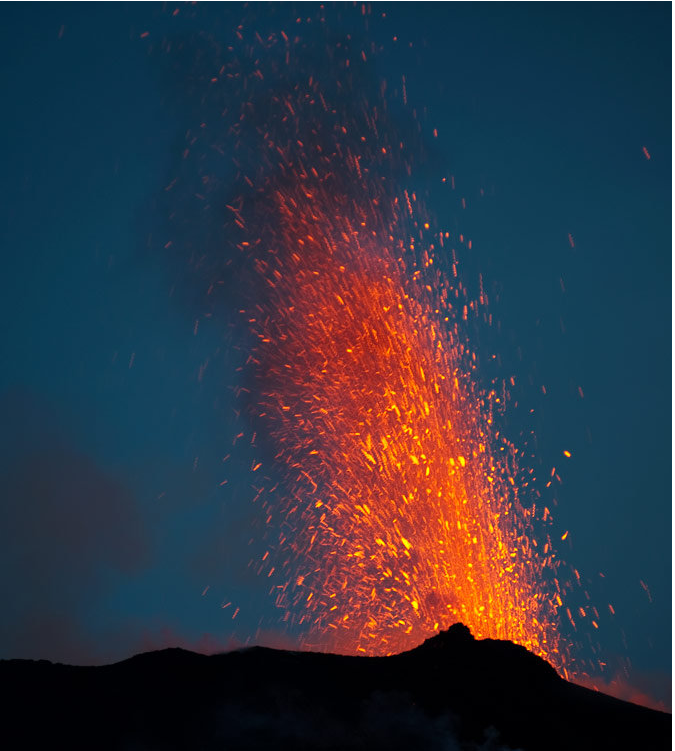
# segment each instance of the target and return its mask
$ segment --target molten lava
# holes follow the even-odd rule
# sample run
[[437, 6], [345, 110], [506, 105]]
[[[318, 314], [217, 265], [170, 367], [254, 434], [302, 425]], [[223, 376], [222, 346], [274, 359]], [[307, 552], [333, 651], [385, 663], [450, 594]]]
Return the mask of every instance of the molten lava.
[[[560, 629], [587, 623], [597, 630], [599, 617], [577, 571], [561, 564], [550, 542], [552, 492], [538, 492], [524, 453], [505, 437], [508, 394], [503, 382], [486, 380], [481, 363], [496, 356], [477, 342], [492, 320], [482, 281], [469, 293], [473, 278], [459, 267], [476, 250], [457, 228], [466, 203], [430, 145], [438, 134], [412, 99], [413, 82], [400, 75], [382, 81], [376, 67], [382, 36], [368, 31], [382, 14], [365, 5], [338, 4], [314, 7], [311, 17], [291, 18], [274, 5], [251, 8], [252, 20], [230, 28], [225, 42], [208, 33], [188, 41], [164, 39], [162, 50], [195, 63], [181, 80], [193, 112], [177, 172], [164, 190], [173, 233], [162, 249], [190, 259], [191, 273], [207, 291], [207, 316], [228, 311], [223, 327], [229, 342], [245, 353], [234, 390], [241, 396], [235, 443], [250, 431], [256, 455], [250, 466], [265, 547], [251, 564], [268, 582], [290, 636], [308, 647], [347, 653], [388, 654], [412, 648], [437, 631], [462, 620], [477, 637], [507, 638], [548, 659], [562, 674], [579, 674]], [[402, 48], [395, 36], [384, 70], [397, 69]], [[444, 202], [438, 224], [423, 206], [430, 196]], [[560, 478], [553, 467], [547, 486]]]
[[[399, 196], [365, 167], [376, 160], [363, 144], [375, 142], [376, 126], [358, 138], [337, 127], [335, 146], [328, 154], [320, 145], [298, 140], [282, 149], [283, 169], [266, 182], [264, 206], [253, 223], [261, 232], [241, 247], [250, 254], [266, 290], [246, 312], [258, 342], [249, 360], [255, 372], [254, 412], [273, 442], [284, 481], [267, 496], [268, 524], [280, 531], [273, 563], [283, 571], [277, 601], [289, 620], [307, 627], [306, 644], [341, 652], [387, 654], [411, 648], [438, 630], [462, 620], [477, 637], [508, 638], [561, 665], [556, 613], [561, 601], [550, 540], [539, 546], [527, 535], [533, 510], [520, 505], [516, 452], [495, 427], [494, 413], [503, 407], [505, 392], [479, 390], [475, 356], [466, 344], [465, 322], [486, 300], [470, 301], [464, 288], [438, 267], [454, 270], [449, 233], [430, 234], [429, 223], [418, 217], [416, 196], [404, 192]], [[284, 104], [294, 114], [302, 104], [296, 101]], [[387, 143], [376, 150], [387, 155]]]
[[[551, 515], [528, 486], [528, 468], [519, 466], [522, 455], [502, 434], [507, 394], [503, 383], [483, 384], [472, 331], [490, 318], [482, 282], [474, 295], [460, 279], [458, 256], [472, 249], [460, 232], [437, 227], [416, 194], [425, 183], [416, 168], [425, 159], [436, 183], [454, 191], [454, 177], [436, 172], [423, 134], [433, 134], [409, 106], [405, 79], [392, 85], [373, 81], [367, 60], [378, 50], [348, 35], [335, 41], [328, 24], [303, 37], [299, 17], [293, 29], [261, 31], [238, 26], [231, 46], [221, 49], [211, 40], [199, 39], [200, 66], [186, 81], [198, 104], [199, 126], [187, 132], [182, 161], [196, 166], [168, 184], [164, 191], [184, 190], [172, 199], [176, 231], [195, 268], [208, 276], [209, 292], [223, 290], [246, 324], [239, 346], [248, 353], [241, 388], [250, 425], [263, 451], [251, 466], [267, 549], [255, 567], [267, 577], [285, 622], [306, 646], [345, 653], [388, 654], [412, 648], [426, 638], [460, 620], [479, 638], [511, 638], [565, 671], [569, 661], [559, 634], [558, 613], [566, 593], [558, 578], [558, 560], [545, 529]], [[204, 216], [218, 214], [219, 228], [190, 220], [195, 211]], [[195, 205], [184, 220], [183, 196]], [[325, 9], [321, 5], [316, 23], [323, 25]], [[231, 166], [232, 156], [236, 172], [233, 196]]]

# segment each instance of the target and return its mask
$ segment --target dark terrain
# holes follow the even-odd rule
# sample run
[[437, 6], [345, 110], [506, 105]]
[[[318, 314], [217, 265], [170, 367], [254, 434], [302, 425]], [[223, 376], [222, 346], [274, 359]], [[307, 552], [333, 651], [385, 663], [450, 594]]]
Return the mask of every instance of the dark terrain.
[[0, 678], [5, 695], [0, 726], [0, 745], [7, 749], [120, 749], [141, 751], [159, 749], [272, 749], [388, 749], [461, 751], [617, 749], [656, 750], [670, 748], [671, 716], [619, 700], [563, 681], [546, 662], [508, 641], [475, 640], [460, 623], [409, 652], [390, 657], [374, 658], [283, 651], [258, 647], [208, 657], [176, 648], [145, 654], [105, 667], [76, 667], [42, 661], [12, 660], [0, 662]]

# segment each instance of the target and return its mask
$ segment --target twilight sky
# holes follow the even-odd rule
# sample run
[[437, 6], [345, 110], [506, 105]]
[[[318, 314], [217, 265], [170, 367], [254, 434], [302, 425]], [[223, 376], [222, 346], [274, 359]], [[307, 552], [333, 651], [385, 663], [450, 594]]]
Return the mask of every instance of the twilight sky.
[[[232, 389], [240, 354], [228, 352], [217, 315], [200, 323], [200, 288], [180, 253], [155, 251], [171, 238], [165, 189], [178, 171], [187, 128], [199, 127], [199, 107], [157, 43], [204, 30], [225, 41], [248, 11], [265, 28], [290, 26], [297, 15], [292, 4], [244, 9], [242, 5], [74, 4], [7, 4], [0, 34], [0, 82], [2, 93], [0, 196], [2, 361], [0, 376], [0, 590], [4, 614], [0, 628], [0, 657], [29, 657], [93, 664], [122, 658], [142, 649], [173, 644], [210, 649], [248, 641], [288, 644], [266, 586], [248, 566], [255, 515], [245, 450], [223, 465], [237, 431]], [[593, 601], [605, 615], [598, 637], [615, 678], [629, 666], [629, 685], [670, 704], [671, 640], [671, 350], [671, 19], [667, 3], [383, 3], [374, 8], [387, 14], [365, 32], [360, 9], [344, 3], [333, 35], [363, 34], [385, 50], [372, 58], [372, 80], [406, 81], [409, 108], [418, 108], [439, 131], [433, 146], [439, 169], [429, 164], [418, 179], [428, 187], [438, 184], [442, 166], [455, 176], [457, 193], [429, 188], [429, 206], [441, 224], [457, 227], [472, 239], [473, 255], [463, 261], [468, 278], [482, 272], [501, 331], [475, 343], [479, 356], [499, 352], [502, 375], [516, 376], [509, 426], [514, 442], [534, 431], [527, 445], [537, 473], [557, 468], [555, 532], [570, 534], [559, 550], [587, 582]], [[208, 244], [211, 238], [199, 215], [185, 210], [180, 229]], [[304, 3], [303, 18], [317, 8]]]

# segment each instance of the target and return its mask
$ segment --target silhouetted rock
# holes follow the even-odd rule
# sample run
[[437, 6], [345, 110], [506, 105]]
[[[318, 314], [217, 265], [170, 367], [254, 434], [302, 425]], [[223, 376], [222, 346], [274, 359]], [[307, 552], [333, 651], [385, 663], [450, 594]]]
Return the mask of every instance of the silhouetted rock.
[[452, 648], [458, 645], [462, 642], [470, 642], [475, 640], [469, 628], [462, 623], [455, 623], [449, 629], [440, 632], [432, 637], [428, 638], [418, 649], [439, 649]]
[[110, 666], [82, 667], [20, 660], [0, 661], [0, 678], [6, 694], [0, 727], [0, 743], [4, 748], [111, 749], [146, 751], [161, 749], [229, 749], [255, 751], [265, 749], [403, 750], [460, 751], [616, 749], [670, 749], [671, 716], [622, 701], [563, 681], [548, 663], [509, 641], [475, 640], [465, 625], [457, 624], [413, 650], [393, 657], [375, 658], [281, 651], [259, 647], [208, 657], [176, 648], [144, 654]]

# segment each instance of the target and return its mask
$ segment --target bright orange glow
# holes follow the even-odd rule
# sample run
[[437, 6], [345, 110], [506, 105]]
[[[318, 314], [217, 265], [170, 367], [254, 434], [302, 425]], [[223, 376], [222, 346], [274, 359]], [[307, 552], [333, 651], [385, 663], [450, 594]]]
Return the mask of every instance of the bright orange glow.
[[[237, 245], [254, 273], [247, 282], [248, 302], [240, 311], [255, 339], [246, 363], [254, 375], [244, 391], [259, 439], [272, 442], [274, 459], [251, 464], [257, 503], [263, 504], [268, 549], [257, 570], [268, 579], [285, 622], [304, 633], [304, 646], [346, 653], [379, 655], [409, 650], [434, 633], [462, 620], [477, 638], [510, 638], [564, 670], [569, 663], [557, 627], [566, 592], [557, 579], [558, 562], [549, 536], [535, 531], [539, 522], [551, 523], [548, 508], [533, 505], [532, 474], [518, 464], [519, 452], [500, 432], [508, 395], [503, 384], [482, 386], [469, 334], [478, 320], [492, 324], [482, 278], [473, 296], [462, 283], [456, 251], [473, 247], [464, 234], [437, 226], [424, 207], [407, 141], [393, 126], [384, 98], [371, 105], [361, 98], [358, 71], [368, 57], [344, 47], [329, 48], [331, 95], [310, 74], [289, 82], [286, 77], [293, 43], [284, 35], [252, 41], [245, 65], [235, 65], [227, 80], [239, 81], [245, 97], [230, 129], [237, 139], [236, 161], [243, 196], [227, 205], [232, 232], [242, 233]], [[258, 67], [262, 54], [281, 49], [284, 61], [263, 74]], [[406, 107], [405, 77], [393, 94]]]
[[[288, 619], [308, 627], [307, 644], [346, 653], [387, 654], [411, 648], [439, 629], [462, 620], [477, 637], [509, 638], [560, 665], [562, 660], [556, 627], [560, 599], [550, 539], [538, 545], [531, 537], [530, 521], [536, 510], [519, 504], [516, 453], [494, 427], [495, 410], [505, 398], [493, 390], [483, 394], [476, 385], [474, 356], [462, 335], [462, 320], [477, 309], [460, 286], [451, 287], [441, 272], [430, 273], [435, 245], [419, 233], [406, 235], [400, 204], [372, 191], [369, 203], [357, 205], [304, 172], [276, 189], [267, 217], [274, 231], [256, 258], [256, 267], [268, 285], [269, 297], [249, 313], [259, 342], [252, 357], [257, 372], [258, 400], [255, 408], [277, 447], [276, 461], [283, 464], [288, 493], [279, 512], [278, 493], [270, 504], [270, 516], [282, 520], [279, 553], [288, 576], [277, 598]], [[418, 262], [412, 249], [417, 242], [425, 245]]]

